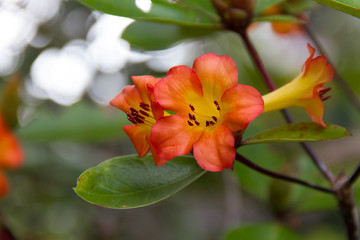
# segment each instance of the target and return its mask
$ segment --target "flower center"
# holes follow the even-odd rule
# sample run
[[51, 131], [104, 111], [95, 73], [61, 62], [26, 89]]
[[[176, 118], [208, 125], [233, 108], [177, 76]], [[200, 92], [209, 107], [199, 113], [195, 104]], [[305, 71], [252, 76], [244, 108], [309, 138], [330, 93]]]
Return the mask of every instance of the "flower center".
[[143, 102], [140, 102], [138, 107], [140, 108], [136, 109], [134, 107], [130, 106], [130, 112], [127, 112], [127, 119], [134, 124], [143, 124], [147, 125], [151, 127], [155, 122], [155, 120], [151, 111], [150, 106], [150, 105]]
[[[195, 107], [191, 104], [189, 104], [189, 107], [191, 111], [188, 113], [189, 119], [187, 122], [189, 126], [210, 127], [215, 126], [218, 121], [220, 117], [220, 113], [221, 109], [219, 103], [215, 100], [214, 99], [213, 103], [216, 109], [217, 110], [212, 109], [208, 109], [208, 111], [204, 111], [206, 112], [205, 115], [203, 111], [197, 111]], [[205, 109], [200, 109], [203, 110]]]

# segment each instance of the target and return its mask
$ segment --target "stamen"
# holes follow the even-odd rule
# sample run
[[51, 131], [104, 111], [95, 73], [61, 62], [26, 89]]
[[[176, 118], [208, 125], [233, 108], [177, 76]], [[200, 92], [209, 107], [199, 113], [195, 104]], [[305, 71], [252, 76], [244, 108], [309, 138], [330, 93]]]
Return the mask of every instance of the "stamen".
[[150, 115], [146, 112], [142, 110], [139, 110], [139, 112], [143, 115], [147, 117], [150, 117]]
[[217, 122], [217, 118], [214, 116], [212, 116], [213, 120], [216, 122]]
[[194, 120], [196, 120], [195, 115], [193, 113], [192, 118]]
[[137, 123], [144, 123], [144, 121], [143, 120], [139, 118], [134, 116], [134, 120], [135, 119]]
[[191, 103], [189, 106], [192, 111], [195, 111], [195, 109], [193, 105]]
[[131, 116], [129, 112], [125, 113], [127, 114], [127, 119], [134, 124], [138, 124], [137, 123], [133, 117]]
[[319, 94], [322, 95], [326, 93], [331, 90], [331, 88], [327, 88], [325, 89], [319, 90]]
[[150, 106], [147, 104], [143, 102], [140, 102], [139, 106], [146, 111], [150, 111], [150, 107], [149, 109]]
[[193, 126], [193, 122], [192, 124], [190, 120], [188, 120], [187, 123], [191, 126]]
[[331, 98], [331, 95], [325, 97], [321, 96], [321, 100], [324, 101], [329, 100], [327, 99]]
[[130, 105], [130, 109], [133, 114], [133, 112], [137, 113], [138, 111], [134, 108], [131, 106]]
[[195, 124], [198, 126], [201, 124], [196, 120], [195, 119]]
[[145, 102], [140, 102], [140, 104], [141, 106], [150, 107], [149, 104], [143, 103]]
[[209, 127], [210, 125], [210, 123], [207, 119], [206, 123], [206, 127]]
[[190, 120], [194, 120], [191, 114], [189, 112], [189, 118]]
[[220, 111], [220, 107], [217, 101], [215, 99], [214, 103], [218, 111], [219, 109]]
[[212, 126], [215, 125], [215, 124], [211, 119], [209, 122]]
[[145, 119], [145, 117], [140, 115], [136, 112], [132, 112], [131, 115], [134, 117], [136, 117], [143, 120]]

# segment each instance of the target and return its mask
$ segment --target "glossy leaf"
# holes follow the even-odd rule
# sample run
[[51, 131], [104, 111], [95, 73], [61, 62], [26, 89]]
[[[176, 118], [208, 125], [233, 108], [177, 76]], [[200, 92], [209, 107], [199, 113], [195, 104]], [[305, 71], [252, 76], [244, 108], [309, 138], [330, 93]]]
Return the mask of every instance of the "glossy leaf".
[[152, 204], [167, 198], [188, 185], [201, 176], [206, 172], [198, 166], [194, 158], [189, 156], [183, 156], [177, 157], [171, 160], [162, 167], [156, 167], [151, 155], [147, 155], [143, 158], [140, 158], [136, 155], [129, 155], [113, 158], [108, 160], [95, 167], [91, 168], [86, 171], [79, 177], [75, 191], [80, 197], [89, 202], [98, 205], [109, 208], [124, 209], [140, 207]]
[[274, 128], [261, 133], [255, 136], [251, 137], [247, 139], [242, 142], [243, 145], [264, 143], [277, 142], [311, 142], [331, 140], [343, 138], [351, 135], [346, 129], [340, 126], [335, 125], [331, 124], [326, 124], [327, 128], [326, 129], [313, 122], [305, 122], [301, 123], [297, 123], [289, 124]]
[[285, 2], [285, 0], [257, 0], [256, 2], [255, 13], [256, 15], [259, 14], [268, 8], [274, 5]]
[[220, 21], [210, 1], [196, 0], [169, 1], [167, 0], [152, 0], [150, 7], [143, 9], [137, 5], [135, 0], [124, 0], [120, 1], [110, 0], [78, 0], [81, 2], [91, 8], [108, 14], [132, 18], [138, 20], [154, 21], [158, 22], [173, 23], [183, 25], [205, 27], [216, 27], [220, 26]]
[[314, 0], [317, 1], [317, 2], [327, 6], [343, 12], [354, 16], [360, 18], [360, 1], [358, 0]]
[[294, 16], [290, 15], [267, 15], [269, 16], [254, 17], [256, 18], [252, 19], [252, 22], [291, 22], [300, 23], [304, 23], [304, 21]]
[[165, 49], [177, 42], [188, 38], [192, 38], [204, 36], [208, 35], [216, 31], [216, 29], [212, 29], [193, 27], [179, 26], [181, 25], [163, 23], [157, 22], [139, 21], [135, 21], [127, 27], [122, 36], [122, 38], [130, 42], [131, 46], [137, 48], [144, 50], [156, 50]]
[[225, 240], [237, 240], [241, 239], [252, 240], [265, 240], [263, 239], [270, 240], [300, 240], [301, 238], [297, 236], [294, 232], [287, 228], [279, 224], [275, 223], [264, 223], [262, 224], [256, 224], [237, 228], [231, 231], [226, 235]]

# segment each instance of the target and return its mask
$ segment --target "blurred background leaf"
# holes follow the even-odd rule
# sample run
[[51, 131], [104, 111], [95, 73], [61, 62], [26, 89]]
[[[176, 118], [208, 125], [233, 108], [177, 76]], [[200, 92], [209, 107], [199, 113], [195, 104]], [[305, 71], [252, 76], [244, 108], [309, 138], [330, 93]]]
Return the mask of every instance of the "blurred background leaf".
[[159, 50], [168, 48], [174, 45], [180, 41], [185, 39], [201, 37], [209, 35], [213, 33], [217, 30], [215, 29], [199, 28], [165, 23], [142, 21], [135, 21], [128, 26], [123, 33], [122, 38], [130, 42], [131, 46], [138, 49], [148, 51], [155, 50]]
[[250, 239], [253, 240], [261, 240], [265, 238], [269, 240], [298, 240], [302, 239], [289, 229], [276, 223], [265, 223], [263, 224], [255, 224], [250, 226], [246, 226], [240, 227], [229, 232], [224, 239], [227, 240]]
[[130, 17], [139, 20], [154, 21], [158, 22], [173, 23], [192, 26], [210, 27], [219, 27], [219, 19], [212, 6], [210, 1], [196, 0], [171, 1], [159, 0], [148, 1], [146, 5], [141, 5], [145, 7], [140, 7], [135, 0], [111, 1], [113, 0], [78, 0], [93, 9], [106, 13], [126, 17]]

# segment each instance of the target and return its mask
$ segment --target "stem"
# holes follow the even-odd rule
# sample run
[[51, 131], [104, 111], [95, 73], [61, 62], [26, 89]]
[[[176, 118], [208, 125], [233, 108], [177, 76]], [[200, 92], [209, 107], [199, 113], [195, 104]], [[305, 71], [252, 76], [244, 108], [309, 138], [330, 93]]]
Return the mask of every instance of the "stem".
[[241, 31], [243, 32], [238, 32], [242, 38], [245, 44], [247, 49], [249, 52], [255, 63], [255, 64], [261, 73], [270, 91], [274, 91], [276, 88], [275, 84], [274, 83], [269, 75], [266, 70], [256, 50], [250, 41], [245, 31]]
[[[255, 48], [252, 44], [245, 31], [241, 32], [238, 32], [242, 38], [248, 50], [254, 61], [254, 62], [261, 73], [270, 91], [274, 91], [276, 88], [276, 86], [271, 78], [267, 72]], [[316, 166], [325, 177], [331, 182], [335, 179], [333, 175], [327, 168], [325, 164], [323, 164], [319, 158], [312, 149], [309, 144], [305, 143], [300, 143], [303, 148], [310, 157]], [[288, 123], [292, 123], [294, 122], [292, 117], [288, 110], [285, 109], [281, 111]]]
[[240, 162], [258, 172], [273, 178], [275, 178], [290, 182], [299, 184], [303, 186], [318, 190], [323, 192], [328, 193], [334, 194], [334, 190], [330, 189], [316, 185], [316, 184], [292, 177], [284, 175], [265, 169], [258, 165], [257, 165], [248, 159], [241, 155], [237, 153], [235, 159]]
[[311, 40], [317, 47], [321, 55], [323, 55], [327, 58], [327, 62], [332, 66], [333, 66], [333, 70], [335, 78], [334, 77], [335, 80], [348, 98], [351, 103], [360, 111], [360, 100], [356, 94], [347, 83], [334, 66], [335, 66], [331, 61], [328, 56], [329, 56], [325, 50], [325, 49], [321, 43], [318, 39], [313, 33], [307, 24], [303, 25], [303, 26], [307, 34]]
[[345, 185], [347, 187], [349, 187], [353, 185], [360, 175], [360, 162], [347, 181]]
[[354, 189], [352, 185], [348, 186], [349, 180], [343, 171], [337, 178], [333, 184], [333, 188], [335, 192], [335, 196], [338, 202], [338, 207], [345, 223], [349, 240], [359, 240], [359, 230], [358, 232], [359, 226], [358, 215], [356, 205], [354, 199]]

